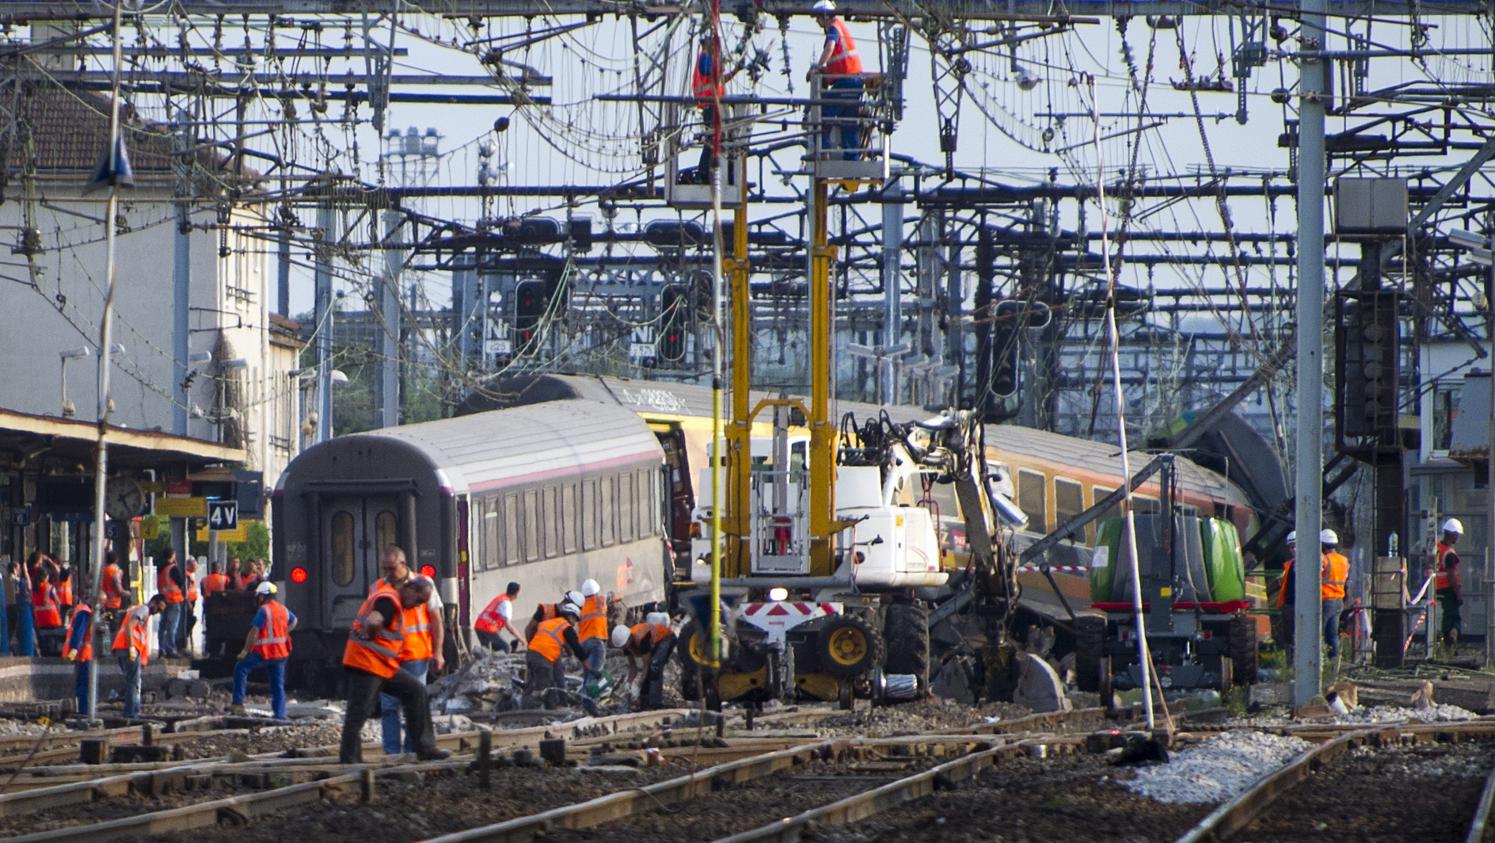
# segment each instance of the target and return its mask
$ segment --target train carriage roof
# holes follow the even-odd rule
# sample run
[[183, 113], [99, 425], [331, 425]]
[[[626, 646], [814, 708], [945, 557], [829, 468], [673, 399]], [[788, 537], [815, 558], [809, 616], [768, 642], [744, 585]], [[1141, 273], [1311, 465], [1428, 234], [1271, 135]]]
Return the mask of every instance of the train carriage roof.
[[[501, 378], [467, 399], [463, 410], [472, 411], [498, 406], [520, 406], [549, 401], [582, 399], [617, 403], [641, 414], [654, 413], [708, 418], [712, 411], [711, 388], [700, 385], [588, 375], [538, 374]], [[986, 427], [986, 443], [994, 449], [1040, 461], [1083, 468], [1093, 472], [1121, 477], [1122, 467], [1119, 450], [1112, 444], [1010, 424], [999, 424]], [[1180, 456], [1176, 461], [1181, 490], [1249, 506], [1246, 495], [1224, 477]], [[932, 414], [920, 408], [900, 405], [884, 407], [862, 402], [836, 401], [832, 410], [839, 416], [852, 411], [860, 422], [885, 410], [896, 423], [926, 419]], [[1131, 465], [1133, 473], [1144, 467], [1153, 456], [1145, 452], [1132, 452]], [[754, 391], [752, 401], [771, 396], [768, 392]]]
[[477, 492], [525, 482], [543, 482], [548, 477], [617, 468], [643, 461], [660, 462], [664, 457], [657, 439], [636, 413], [611, 401], [572, 400], [564, 402], [522, 406], [341, 436], [306, 452], [311, 457], [324, 448], [359, 449], [381, 440], [393, 440], [420, 454], [455, 494]]

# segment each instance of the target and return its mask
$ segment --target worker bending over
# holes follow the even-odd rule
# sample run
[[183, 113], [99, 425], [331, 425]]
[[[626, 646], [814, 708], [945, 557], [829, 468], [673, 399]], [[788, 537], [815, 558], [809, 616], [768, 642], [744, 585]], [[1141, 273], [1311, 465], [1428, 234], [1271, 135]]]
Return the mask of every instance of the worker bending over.
[[263, 669], [268, 673], [273, 717], [278, 720], [286, 720], [285, 664], [291, 652], [290, 633], [297, 624], [296, 616], [274, 598], [278, 588], [272, 583], [264, 582], [256, 587], [256, 598], [259, 608], [251, 624], [234, 670], [231, 709], [235, 714], [243, 714], [249, 674], [254, 670]]
[[582, 647], [576, 627], [581, 615], [581, 608], [568, 600], [557, 607], [557, 616], [539, 622], [527, 645], [525, 706], [530, 707], [542, 705], [545, 690], [552, 687], [565, 688], [565, 675], [562, 659], [564, 650], [568, 649], [580, 661], [585, 661], [586, 653]]
[[553, 604], [547, 603], [538, 604], [536, 609], [526, 626], [524, 636], [526, 641], [533, 638], [540, 623], [558, 617], [560, 607], [568, 602], [579, 608], [586, 600], [579, 591], [568, 590], [563, 595], [561, 600]]
[[119, 629], [112, 643], [112, 649], [124, 674], [125, 696], [123, 715], [128, 721], [138, 717], [141, 697], [141, 672], [148, 663], [149, 649], [149, 620], [151, 615], [161, 614], [168, 606], [166, 598], [158, 593], [151, 596], [146, 604], [130, 608], [124, 612]]
[[[401, 670], [413, 676], [424, 686], [432, 666], [438, 671], [444, 668], [444, 619], [442, 602], [433, 587], [427, 589], [427, 600], [420, 605], [404, 610], [405, 638], [398, 659]], [[392, 694], [381, 696], [381, 733], [385, 755], [394, 755], [417, 750], [410, 724], [406, 723], [406, 736], [402, 745], [400, 727], [400, 703]], [[413, 573], [402, 548], [393, 545], [386, 549], [380, 563], [384, 576], [380, 582], [394, 589], [414, 580], [420, 580], [432, 587], [431, 580]]]
[[362, 763], [362, 726], [374, 711], [381, 693], [387, 693], [400, 701], [409, 733], [419, 760], [437, 760], [449, 757], [450, 753], [436, 748], [424, 681], [401, 669], [398, 657], [404, 644], [407, 610], [427, 604], [432, 590], [430, 582], [422, 578], [409, 580], [396, 589], [382, 580], [360, 608], [352, 625], [343, 660], [347, 675], [348, 697], [339, 751], [340, 763]]
[[664, 672], [676, 645], [676, 636], [669, 624], [669, 615], [663, 612], [654, 612], [647, 615], [644, 623], [630, 627], [620, 624], [614, 627], [611, 637], [613, 646], [622, 650], [627, 656], [629, 665], [625, 683], [630, 686], [639, 678], [637, 690], [638, 710], [659, 709], [663, 704]]
[[503, 639], [502, 634], [506, 633], [512, 639], [515, 646], [522, 646], [523, 641], [513, 628], [513, 602], [520, 592], [520, 585], [516, 582], [509, 582], [505, 592], [501, 593], [490, 601], [474, 621], [474, 630], [480, 643], [489, 648], [499, 652], [511, 652], [511, 645]]

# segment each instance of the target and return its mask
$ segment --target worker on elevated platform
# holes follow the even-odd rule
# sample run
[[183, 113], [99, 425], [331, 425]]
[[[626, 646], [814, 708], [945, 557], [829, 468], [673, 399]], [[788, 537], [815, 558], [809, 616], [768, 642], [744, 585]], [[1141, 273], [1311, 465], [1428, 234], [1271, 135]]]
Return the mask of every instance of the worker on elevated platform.
[[185, 573], [177, 561], [177, 554], [174, 548], [166, 552], [164, 562], [157, 574], [158, 593], [165, 601], [166, 605], [159, 624], [159, 650], [162, 658], [180, 657], [179, 639], [186, 593]]
[[230, 586], [230, 578], [224, 574], [221, 563], [211, 563], [210, 572], [204, 579], [202, 585], [202, 592], [204, 597], [219, 593], [226, 592]]
[[1442, 526], [1442, 537], [1435, 547], [1435, 590], [1441, 616], [1440, 637], [1444, 644], [1452, 648], [1457, 646], [1461, 631], [1462, 586], [1459, 571], [1460, 559], [1454, 548], [1464, 532], [1462, 522], [1455, 518], [1447, 518]]
[[104, 567], [101, 576], [101, 608], [107, 614], [118, 612], [124, 607], [127, 593], [123, 580], [123, 571], [114, 552], [106, 552]]
[[33, 592], [33, 615], [36, 628], [38, 653], [44, 656], [55, 656], [60, 652], [63, 625], [63, 614], [59, 594], [55, 582], [55, 573], [50, 570], [44, 570], [40, 573]]
[[[725, 95], [725, 87], [739, 71], [740, 67], [723, 73], [716, 79], [716, 69], [721, 59], [720, 43], [714, 31], [708, 30], [702, 37], [701, 45], [692, 73], [692, 95], [699, 111], [704, 136], [701, 155], [698, 166], [693, 176], [682, 176], [697, 184], [709, 184], [718, 161], [715, 155], [717, 122], [720, 116], [719, 103], [721, 97]], [[729, 178], [735, 174], [728, 173]]]
[[[860, 100], [863, 94], [863, 66], [854, 40], [845, 22], [837, 15], [834, 0], [817, 0], [812, 7], [814, 18], [826, 33], [822, 54], [807, 74], [807, 80], [819, 73], [824, 81], [820, 95], [822, 99], [844, 100], [848, 104], [822, 106], [821, 157], [834, 159], [838, 155], [846, 160], [857, 160], [860, 156]], [[839, 133], [839, 146], [834, 140]]]

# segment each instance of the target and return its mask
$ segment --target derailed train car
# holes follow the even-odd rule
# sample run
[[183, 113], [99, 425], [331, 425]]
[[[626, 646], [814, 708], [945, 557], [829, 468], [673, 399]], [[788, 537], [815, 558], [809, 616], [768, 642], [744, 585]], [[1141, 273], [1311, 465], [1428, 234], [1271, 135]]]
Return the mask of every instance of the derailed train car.
[[[589, 577], [627, 606], [640, 607], [664, 599], [667, 554], [664, 455], [657, 439], [634, 412], [614, 404], [580, 400], [513, 408], [338, 437], [302, 452], [283, 472], [273, 497], [275, 571], [284, 586], [283, 601], [300, 619], [293, 636], [292, 674], [302, 685], [324, 686], [342, 673], [327, 668], [338, 663], [354, 615], [380, 575], [379, 562], [385, 547], [404, 548], [414, 569], [434, 579], [445, 606], [447, 628], [464, 635], [476, 614], [512, 580], [521, 584], [520, 610], [554, 600]], [[455, 656], [453, 635], [448, 635], [448, 658]]]

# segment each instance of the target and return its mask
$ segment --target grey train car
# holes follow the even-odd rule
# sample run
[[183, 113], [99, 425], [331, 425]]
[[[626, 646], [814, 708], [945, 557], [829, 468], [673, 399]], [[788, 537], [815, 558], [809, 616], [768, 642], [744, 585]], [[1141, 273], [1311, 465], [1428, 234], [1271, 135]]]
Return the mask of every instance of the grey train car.
[[[592, 577], [629, 608], [665, 599], [667, 551], [664, 455], [654, 434], [632, 410], [595, 401], [576, 400], [513, 408], [338, 437], [304, 451], [285, 469], [273, 494], [274, 566], [285, 603], [300, 619], [293, 636], [292, 675], [301, 686], [321, 688], [336, 682], [342, 671], [326, 669], [339, 664], [351, 621], [379, 575], [381, 551], [392, 544], [405, 549], [413, 568], [433, 578], [443, 599], [448, 630], [468, 636], [473, 618], [512, 580], [522, 584], [515, 618], [527, 616], [539, 602], [556, 602], [563, 592]], [[448, 634], [447, 657], [454, 656], [452, 636]]]

